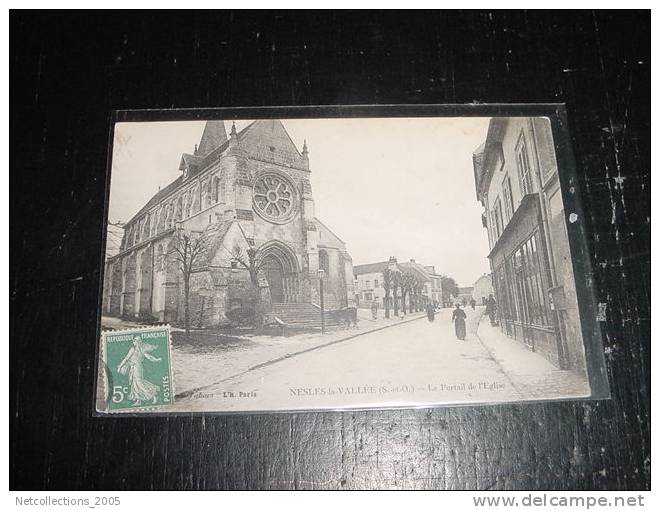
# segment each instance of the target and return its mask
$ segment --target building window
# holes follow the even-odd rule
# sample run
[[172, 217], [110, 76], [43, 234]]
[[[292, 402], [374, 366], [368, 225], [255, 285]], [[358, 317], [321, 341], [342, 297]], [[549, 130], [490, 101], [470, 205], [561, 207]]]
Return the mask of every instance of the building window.
[[516, 161], [521, 194], [522, 198], [533, 191], [532, 186], [530, 167], [524, 134], [521, 132], [518, 143], [516, 147]]
[[505, 211], [506, 222], [508, 223], [513, 215], [514, 210], [510, 179], [507, 174], [502, 184], [502, 191], [504, 199]]
[[503, 225], [502, 208], [500, 199], [501, 198], [497, 197], [494, 203], [493, 212], [493, 220], [495, 235], [495, 239], [499, 238], [502, 233], [503, 229]]
[[366, 280], [365, 285], [366, 289], [371, 289], [371, 282], [370, 280]]
[[374, 288], [379, 288], [379, 281], [380, 280], [376, 279], [374, 281]]

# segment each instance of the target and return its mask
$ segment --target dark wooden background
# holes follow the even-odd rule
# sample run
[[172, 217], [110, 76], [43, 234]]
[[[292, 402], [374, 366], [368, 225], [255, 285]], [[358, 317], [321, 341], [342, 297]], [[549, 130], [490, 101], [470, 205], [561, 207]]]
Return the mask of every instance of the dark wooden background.
[[[11, 14], [10, 54], [11, 222], [10, 307], [11, 420], [10, 487], [15, 489], [424, 488], [453, 489], [649, 489], [650, 485], [650, 12], [499, 12], [336, 13], [267, 13], [225, 12], [186, 14]], [[511, 405], [425, 410], [125, 419], [92, 418], [93, 381], [108, 125], [112, 108], [144, 108], [385, 103], [465, 103], [470, 102], [567, 102], [599, 301], [609, 304], [603, 333], [613, 397], [610, 401]]]

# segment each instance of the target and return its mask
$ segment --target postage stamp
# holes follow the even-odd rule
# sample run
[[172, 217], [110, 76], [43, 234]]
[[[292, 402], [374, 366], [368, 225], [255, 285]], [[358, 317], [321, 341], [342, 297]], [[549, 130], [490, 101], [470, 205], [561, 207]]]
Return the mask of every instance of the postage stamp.
[[106, 374], [105, 394], [108, 412], [128, 409], [155, 408], [171, 405], [174, 401], [170, 346], [170, 326], [158, 326], [156, 327], [103, 332], [101, 340], [103, 349]]

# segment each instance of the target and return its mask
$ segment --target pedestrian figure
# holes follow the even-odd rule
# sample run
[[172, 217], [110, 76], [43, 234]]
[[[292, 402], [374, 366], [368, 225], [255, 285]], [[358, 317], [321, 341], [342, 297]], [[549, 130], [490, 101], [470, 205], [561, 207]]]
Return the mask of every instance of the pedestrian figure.
[[434, 307], [432, 303], [428, 303], [426, 308], [427, 316], [429, 322], [433, 322], [435, 317], [435, 311]]
[[470, 304], [473, 310], [475, 310], [476, 302], [477, 301], [473, 298], [470, 300]]
[[374, 300], [371, 305], [371, 307], [372, 319], [376, 320], [377, 318], [378, 307], [378, 303]]
[[486, 303], [486, 312], [489, 316], [490, 322], [492, 326], [496, 326], [496, 318], [497, 304], [492, 294], [489, 294], [489, 297]]
[[466, 316], [465, 312], [461, 308], [460, 303], [457, 303], [452, 315], [452, 320], [455, 325], [455, 333], [457, 338], [461, 340], [465, 340], [466, 334], [466, 326], [465, 322]]

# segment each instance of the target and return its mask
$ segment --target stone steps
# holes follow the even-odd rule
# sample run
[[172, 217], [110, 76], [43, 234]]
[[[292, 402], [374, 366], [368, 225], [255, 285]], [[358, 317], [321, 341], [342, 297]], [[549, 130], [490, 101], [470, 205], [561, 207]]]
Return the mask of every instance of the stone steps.
[[[297, 327], [304, 327], [321, 328], [321, 313], [319, 308], [309, 303], [275, 303], [273, 306], [273, 314], [281, 321], [287, 325]], [[332, 314], [326, 311], [325, 316], [325, 326], [332, 326], [340, 323], [331, 317]]]

